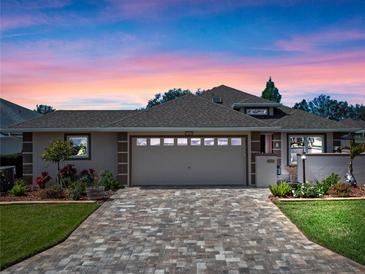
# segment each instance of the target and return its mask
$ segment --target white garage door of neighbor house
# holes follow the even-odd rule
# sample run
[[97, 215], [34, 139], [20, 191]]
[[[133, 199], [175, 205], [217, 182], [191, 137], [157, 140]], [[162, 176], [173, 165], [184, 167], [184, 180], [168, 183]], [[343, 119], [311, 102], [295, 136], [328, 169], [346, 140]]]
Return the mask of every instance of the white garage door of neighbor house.
[[246, 156], [246, 138], [242, 137], [153, 137], [133, 137], [131, 140], [132, 151], [131, 160], [131, 186], [146, 185], [210, 185], [247, 185]]

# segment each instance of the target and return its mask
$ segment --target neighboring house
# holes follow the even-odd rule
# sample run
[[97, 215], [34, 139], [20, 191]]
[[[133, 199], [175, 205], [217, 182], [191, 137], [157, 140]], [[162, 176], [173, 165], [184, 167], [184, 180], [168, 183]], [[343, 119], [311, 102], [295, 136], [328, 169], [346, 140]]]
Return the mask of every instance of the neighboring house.
[[13, 124], [20, 123], [30, 119], [36, 118], [41, 116], [40, 114], [28, 109], [21, 106], [0, 98], [0, 155], [16, 154], [21, 152], [22, 146], [22, 134], [9, 132], [5, 133], [3, 130]]
[[[365, 121], [361, 120], [347, 119], [345, 119], [340, 122], [342, 123], [347, 127], [359, 128], [361, 129], [357, 131], [350, 137], [354, 137], [353, 138], [356, 143], [365, 143]], [[349, 147], [350, 140], [345, 140], [343, 141], [342, 142], [342, 146], [345, 147]]]
[[255, 185], [257, 175], [255, 169], [257, 155], [274, 155], [276, 160], [274, 164], [275, 170], [285, 178], [288, 174], [287, 167], [297, 165], [297, 154], [302, 152], [311, 153], [333, 152], [334, 148], [340, 145], [340, 137], [345, 133], [358, 130], [334, 121], [326, 119], [298, 110], [222, 85], [205, 92], [201, 96], [186, 95], [150, 109], [131, 111], [92, 110], [86, 111], [57, 111], [14, 126], [9, 130], [23, 133], [24, 173], [26, 178], [30, 180], [45, 170], [50, 171], [52, 177], [57, 173], [55, 165], [45, 163], [41, 158], [41, 154], [50, 142], [55, 139], [68, 140], [74, 144], [75, 154], [67, 163], [74, 164], [78, 170], [93, 168], [99, 171], [107, 169], [113, 172], [121, 183], [133, 186], [140, 185]]

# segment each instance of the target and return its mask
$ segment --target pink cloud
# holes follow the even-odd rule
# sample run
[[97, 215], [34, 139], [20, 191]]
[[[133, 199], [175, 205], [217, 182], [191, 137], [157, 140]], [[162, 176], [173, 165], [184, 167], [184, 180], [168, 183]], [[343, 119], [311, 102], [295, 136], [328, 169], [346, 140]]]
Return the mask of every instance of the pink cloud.
[[332, 30], [328, 31], [325, 31], [313, 34], [295, 36], [285, 40], [278, 40], [275, 44], [279, 49], [287, 51], [307, 52], [312, 51], [322, 46], [328, 45], [339, 42], [354, 41], [360, 41], [365, 40], [365, 32], [361, 31], [349, 30], [342, 31], [338, 30]]

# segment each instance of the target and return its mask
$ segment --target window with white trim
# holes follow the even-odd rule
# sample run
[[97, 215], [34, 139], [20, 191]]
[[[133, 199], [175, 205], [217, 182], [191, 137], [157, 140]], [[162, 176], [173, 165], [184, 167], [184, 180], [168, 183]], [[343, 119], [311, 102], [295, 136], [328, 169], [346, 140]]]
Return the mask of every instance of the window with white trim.
[[177, 138], [177, 145], [180, 146], [187, 146], [188, 144], [188, 139], [186, 138]]
[[214, 146], [214, 138], [204, 138], [204, 145], [207, 146]]
[[191, 146], [200, 146], [201, 144], [201, 138], [191, 138], [190, 142], [191, 140]]

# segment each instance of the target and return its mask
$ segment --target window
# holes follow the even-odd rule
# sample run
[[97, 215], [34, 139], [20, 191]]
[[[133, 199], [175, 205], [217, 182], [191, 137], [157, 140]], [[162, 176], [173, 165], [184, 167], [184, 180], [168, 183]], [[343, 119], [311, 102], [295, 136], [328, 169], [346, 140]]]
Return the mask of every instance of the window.
[[136, 141], [136, 145], [139, 146], [147, 146], [147, 138], [137, 138]]
[[261, 135], [260, 136], [260, 153], [271, 153], [273, 152], [272, 139], [272, 134], [263, 134]]
[[231, 145], [234, 146], [241, 146], [242, 144], [242, 139], [240, 138], [231, 138]]
[[301, 154], [304, 152], [309, 154], [318, 153], [323, 153], [324, 151], [324, 147], [323, 136], [289, 136], [288, 153], [288, 160], [290, 165], [296, 165], [297, 163], [297, 154]]
[[201, 144], [201, 138], [191, 138], [191, 146], [200, 146]]
[[207, 146], [214, 146], [214, 138], [204, 138], [204, 145]]
[[246, 110], [246, 114], [251, 115], [268, 115], [268, 109], [266, 108], [249, 108], [247, 109]]
[[88, 135], [66, 135], [66, 140], [70, 142], [71, 143], [73, 147], [73, 151], [72, 155], [69, 159], [90, 159], [90, 136]]
[[177, 138], [177, 145], [180, 146], [187, 146], [188, 144], [188, 139], [186, 138]]
[[164, 138], [163, 141], [164, 146], [174, 146], [174, 138]]
[[228, 144], [228, 138], [218, 138], [217, 142], [218, 146], [227, 146]]
[[160, 140], [161, 142], [160, 138], [150, 138], [150, 145], [153, 146], [160, 146]]

